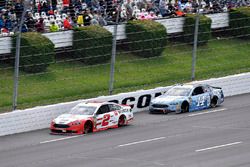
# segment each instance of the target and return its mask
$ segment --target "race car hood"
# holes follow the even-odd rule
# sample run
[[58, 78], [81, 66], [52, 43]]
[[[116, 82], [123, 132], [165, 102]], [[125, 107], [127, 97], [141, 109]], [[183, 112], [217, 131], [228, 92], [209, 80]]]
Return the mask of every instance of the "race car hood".
[[78, 115], [68, 114], [64, 114], [59, 116], [55, 119], [54, 118], [54, 122], [57, 124], [68, 124], [75, 121], [80, 120], [85, 120], [89, 118], [90, 117], [92, 116], [84, 115]]
[[179, 102], [177, 101], [182, 100], [186, 97], [180, 96], [162, 96], [158, 97], [153, 100], [152, 101], [153, 104], [157, 103], [158, 104], [168, 104], [174, 102]]

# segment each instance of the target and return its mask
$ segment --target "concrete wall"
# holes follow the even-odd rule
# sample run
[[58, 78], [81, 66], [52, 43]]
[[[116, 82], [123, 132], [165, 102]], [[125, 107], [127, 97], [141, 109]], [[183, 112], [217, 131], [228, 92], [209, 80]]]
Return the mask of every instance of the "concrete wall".
[[[128, 104], [133, 106], [133, 111], [136, 112], [144, 111], [148, 109], [148, 102], [152, 99], [158, 94], [166, 91], [171, 87], [159, 87], [154, 89], [146, 90], [140, 90], [133, 92], [123, 93], [111, 96], [103, 96], [91, 99], [80, 100], [76, 101], [46, 106], [40, 106], [24, 110], [19, 110], [8, 113], [0, 114], [0, 136], [24, 132], [46, 128], [48, 128], [52, 119], [70, 110], [74, 106], [82, 101], [90, 100], [105, 101], [115, 101], [121, 104]], [[194, 82], [205, 83], [215, 86], [222, 87], [226, 97], [246, 93], [250, 93], [250, 73], [245, 73], [243, 74], [234, 75], [221, 78], [215, 78], [207, 80]]]

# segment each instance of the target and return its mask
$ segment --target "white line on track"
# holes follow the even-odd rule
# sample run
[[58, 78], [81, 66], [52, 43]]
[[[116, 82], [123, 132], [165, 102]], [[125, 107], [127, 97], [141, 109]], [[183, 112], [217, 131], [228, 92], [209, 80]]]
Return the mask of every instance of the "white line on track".
[[210, 150], [220, 148], [234, 145], [235, 145], [243, 143], [241, 141], [239, 142], [229, 143], [227, 144], [215, 146], [202, 149], [196, 150], [194, 151], [198, 152]]
[[223, 109], [214, 110], [203, 112], [201, 112], [193, 114], [187, 115], [190, 116], [194, 116], [206, 114], [218, 112], [223, 111], [228, 109], [224, 108], [221, 108]]
[[84, 135], [79, 135], [77, 136], [73, 136], [62, 138], [55, 139], [41, 142], [39, 143], [42, 144], [49, 143], [59, 141], [70, 139], [75, 138], [82, 136]]
[[120, 147], [121, 147], [133, 145], [143, 143], [154, 141], [159, 140], [165, 139], [167, 137], [160, 137], [156, 138], [145, 140], [134, 142], [120, 145], [117, 146]]

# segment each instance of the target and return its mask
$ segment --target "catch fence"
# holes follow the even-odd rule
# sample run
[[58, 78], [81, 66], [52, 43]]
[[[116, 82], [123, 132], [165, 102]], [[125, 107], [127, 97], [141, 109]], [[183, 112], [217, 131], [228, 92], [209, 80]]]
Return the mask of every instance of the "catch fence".
[[[21, 70], [25, 65], [19, 65], [20, 72], [18, 78], [17, 108], [20, 109], [43, 105], [54, 104], [59, 102], [63, 102], [96, 97], [110, 94], [111, 61], [112, 49], [107, 55], [103, 54], [97, 54], [94, 58], [101, 59], [106, 56], [110, 56], [109, 60], [93, 64], [86, 63], [87, 60], [94, 57], [74, 57], [76, 50], [72, 46], [75, 40], [69, 41], [69, 34], [77, 36], [78, 32], [72, 31], [70, 32], [58, 32], [58, 34], [63, 33], [65, 38], [65, 43], [60, 41], [55, 46], [60, 49], [56, 52], [55, 58], [49, 65], [46, 71], [38, 73], [28, 73]], [[167, 44], [158, 48], [146, 47], [130, 48], [131, 41], [127, 40], [127, 34], [118, 32], [125, 32], [126, 25], [120, 25], [118, 29], [116, 45], [114, 66], [112, 94], [137, 90], [154, 88], [160, 86], [166, 86], [178, 83], [183, 83], [191, 81], [192, 75], [192, 66], [193, 42], [183, 42], [183, 37], [195, 34], [184, 34], [180, 32], [163, 36], [158, 39], [138, 39], [132, 43], [152, 42], [163, 39], [167, 39]], [[198, 46], [196, 54], [195, 75], [195, 80], [199, 80], [223, 76], [250, 71], [250, 45], [249, 34], [239, 35], [232, 35], [224, 33], [236, 28], [225, 27], [220, 29], [221, 22], [211, 24], [216, 27], [212, 31], [212, 36], [205, 45], [198, 45], [201, 41], [197, 41]], [[0, 54], [0, 112], [12, 111], [13, 107], [14, 63], [15, 57], [10, 52], [13, 47], [7, 48], [11, 44], [11, 40], [8, 36], [8, 40], [2, 40], [0, 46], [1, 50], [6, 50], [5, 54]], [[142, 51], [146, 53], [156, 49], [163, 49], [163, 52], [158, 56], [150, 57], [137, 55]], [[94, 45], [83, 49], [96, 50], [100, 50], [103, 46]], [[34, 57], [39, 58], [39, 55], [24, 55], [27, 57]], [[87, 42], [91, 39], [83, 39], [79, 42]], [[140, 31], [136, 31], [132, 35], [143, 33]], [[54, 34], [53, 38], [56, 42], [58, 36]], [[205, 32], [198, 31], [198, 37]], [[107, 47], [112, 48], [112, 43], [108, 43]], [[250, 27], [237, 27], [239, 31], [244, 28]], [[102, 40], [94, 38], [90, 40]], [[112, 27], [108, 30], [114, 30]], [[184, 24], [182, 28], [186, 28]]]

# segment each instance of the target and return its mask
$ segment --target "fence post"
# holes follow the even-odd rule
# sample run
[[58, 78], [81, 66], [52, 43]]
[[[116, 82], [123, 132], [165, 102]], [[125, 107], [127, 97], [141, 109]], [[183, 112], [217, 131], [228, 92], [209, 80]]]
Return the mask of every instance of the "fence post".
[[27, 8], [29, 1], [27, 1], [27, 0], [23, 2], [23, 9], [21, 17], [21, 19], [18, 26], [19, 26], [16, 32], [17, 33], [16, 40], [16, 45], [15, 62], [15, 66], [14, 81], [13, 98], [13, 108], [11, 109], [16, 110], [17, 106], [18, 89], [19, 72], [19, 66], [20, 54], [20, 50], [21, 36], [22, 26], [24, 22], [24, 18], [27, 10]]
[[119, 21], [120, 9], [120, 5], [121, 4], [117, 3], [117, 12], [116, 21], [114, 27], [113, 35], [112, 44], [112, 56], [111, 60], [110, 75], [109, 91], [109, 95], [112, 95], [113, 89], [114, 80], [115, 64], [116, 50], [116, 46], [117, 30]]
[[200, 4], [200, 0], [198, 2], [197, 12], [196, 10], [195, 26], [194, 35], [194, 40], [192, 54], [192, 73], [191, 80], [194, 81], [195, 79], [195, 69], [196, 63], [197, 49], [198, 37], [199, 23], [199, 19], [200, 15], [199, 17]]

